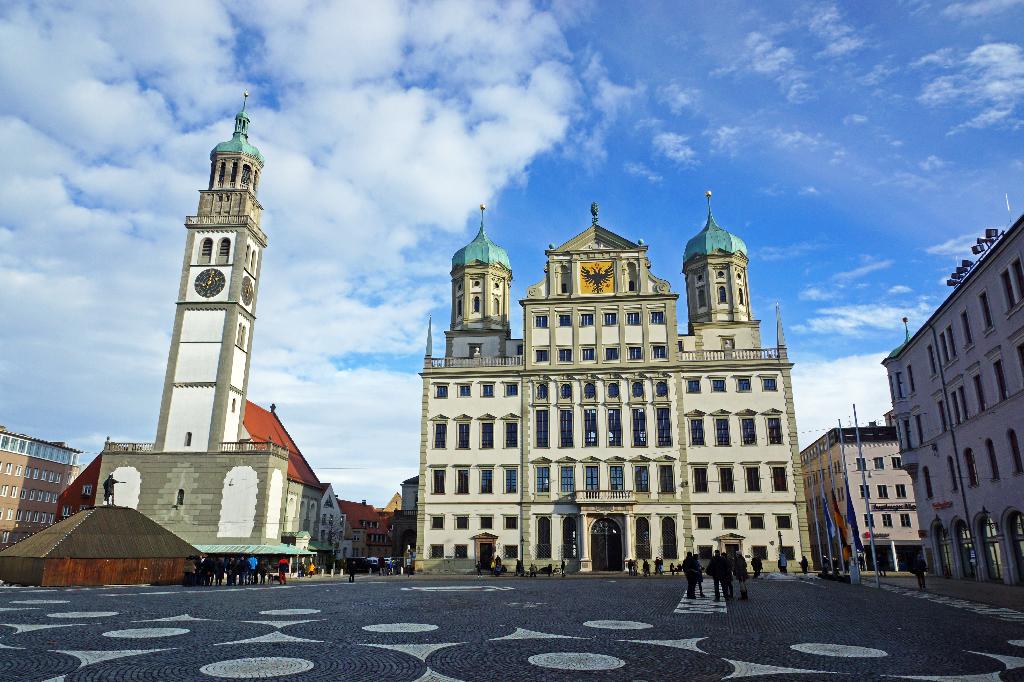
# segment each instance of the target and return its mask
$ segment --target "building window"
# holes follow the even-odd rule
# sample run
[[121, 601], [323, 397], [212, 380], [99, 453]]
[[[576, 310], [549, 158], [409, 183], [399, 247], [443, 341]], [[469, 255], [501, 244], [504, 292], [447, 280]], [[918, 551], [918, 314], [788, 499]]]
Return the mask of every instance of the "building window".
[[518, 546], [514, 545], [505, 545], [503, 548], [503, 558], [506, 560], [514, 560], [518, 558]]
[[547, 409], [538, 409], [535, 416], [536, 428], [536, 447], [545, 448], [549, 447], [549, 414]]
[[430, 547], [430, 559], [444, 559], [444, 546], [437, 544], [431, 544]]
[[515, 397], [519, 395], [519, 390], [518, 392], [519, 385], [515, 383], [506, 383], [504, 389], [505, 387], [505, 397]]
[[620, 491], [624, 490], [624, 467], [621, 465], [609, 465], [609, 480], [610, 490], [616, 491]]
[[877, 491], [877, 495], [878, 499], [889, 499], [888, 486], [883, 484], [878, 484], [880, 485], [876, 485]]
[[759, 469], [757, 466], [745, 466], [746, 488], [746, 492], [761, 492], [761, 487]]
[[510, 494], [517, 493], [518, 489], [518, 470], [513, 468], [507, 468], [505, 471], [505, 493]]
[[993, 442], [991, 439], [986, 439], [985, 444], [987, 453], [989, 460], [992, 480], [996, 480], [1000, 479], [1000, 473], [996, 454]]
[[591, 400], [596, 398], [596, 386], [590, 382], [586, 382], [584, 386], [583, 394], [585, 399]]
[[1007, 431], [1007, 438], [1011, 453], [1015, 475], [1016, 474], [1024, 473], [1024, 462], [1022, 462], [1021, 452], [1017, 436], [1015, 430], [1011, 429]]
[[444, 528], [444, 516], [431, 516], [431, 529], [435, 530], [439, 530]]
[[455, 516], [455, 529], [469, 529], [469, 516], [465, 515]]
[[973, 382], [975, 390], [977, 402], [978, 402], [978, 411], [980, 412], [986, 410], [986, 401], [982, 381], [980, 375], [975, 375], [973, 378]]
[[580, 326], [583, 327], [594, 326], [594, 313], [582, 313], [580, 316]]
[[888, 513], [883, 513], [881, 517], [882, 517], [882, 523], [883, 527], [893, 527], [893, 522], [892, 515]]
[[667, 359], [667, 349], [665, 345], [659, 345], [652, 345], [652, 357], [655, 359]]
[[619, 347], [605, 347], [605, 361], [617, 361], [619, 358]]
[[459, 397], [471, 397], [471, 385], [467, 384], [460, 384], [458, 388]]
[[439, 384], [435, 386], [435, 398], [443, 399], [448, 398], [448, 385], [444, 384]]
[[481, 384], [481, 397], [494, 397], [494, 384], [485, 383], [487, 384]]
[[757, 441], [755, 423], [753, 418], [741, 418], [741, 437], [743, 445], [756, 445]]
[[597, 410], [593, 408], [588, 408], [583, 410], [584, 422], [584, 447], [597, 447], [598, 441]]
[[[696, 529], [711, 529], [712, 526], [711, 521], [711, 516], [707, 514], [695, 514]], [[711, 550], [710, 546], [708, 549]], [[708, 553], [710, 554], [710, 550]]]
[[444, 469], [433, 469], [433, 488], [432, 490], [433, 494], [445, 494], [445, 483], [446, 473]]
[[480, 520], [480, 529], [493, 529], [493, 516], [481, 516], [479, 520]]
[[701, 393], [700, 383], [700, 379], [688, 379], [686, 382], [686, 387], [687, 393]]
[[560, 447], [573, 447], [573, 410], [559, 410], [560, 442]]
[[658, 381], [655, 385], [655, 395], [658, 397], [666, 397], [668, 394], [668, 386], [667, 382], [663, 381]]
[[545, 363], [549, 361], [549, 351], [546, 349], [535, 349], [535, 359], [537, 363], [543, 362]]
[[639, 326], [641, 322], [640, 312], [626, 312], [626, 325], [631, 326]]
[[457, 424], [457, 449], [468, 449], [470, 446], [470, 423], [466, 422], [461, 422]]
[[770, 468], [772, 472], [773, 490], [776, 492], [783, 492], [788, 490], [786, 467], [782, 466], [774, 466]]
[[749, 528], [753, 530], [763, 530], [765, 526], [764, 516], [760, 514], [752, 514], [748, 516]]
[[725, 379], [711, 379], [712, 388], [712, 392], [726, 392], [726, 383]]
[[633, 382], [631, 386], [632, 397], [641, 398], [644, 396], [644, 387], [642, 382]]
[[931, 374], [934, 375], [937, 371], [935, 360], [935, 356], [933, 346], [927, 345], [927, 350], [930, 368]]
[[572, 348], [558, 348], [558, 354], [559, 362], [566, 363], [572, 363]]
[[494, 445], [494, 422], [481, 422], [481, 449], [493, 449]]
[[619, 408], [609, 408], [607, 413], [608, 419], [608, 444], [612, 447], [618, 447], [622, 445], [622, 435], [621, 412]]
[[926, 497], [930, 499], [933, 497], [933, 491], [932, 484], [928, 467], [926, 465], [922, 470], [925, 484], [926, 492]]
[[997, 360], [993, 362], [993, 369], [996, 380], [998, 401], [1004, 400], [1009, 396], [1008, 392], [1006, 380], [1001, 360]]
[[1006, 308], [1007, 312], [1015, 306], [1018, 298], [1012, 282], [1009, 270], [1006, 270], [1001, 273], [1000, 277], [1003, 284], [1006, 301]]
[[191, 446], [192, 442], [192, 432], [186, 432], [184, 442], [185, 447], [187, 447]]
[[659, 493], [671, 493], [675, 492], [673, 465], [659, 465], [658, 469], [659, 475]]
[[548, 315], [536, 315], [534, 319], [534, 324], [535, 328], [548, 328]]
[[564, 327], [569, 327], [573, 324], [571, 323], [572, 316], [569, 314], [559, 314], [558, 316], [559, 326]]
[[592, 347], [582, 347], [581, 350], [581, 361], [594, 361], [596, 356], [595, 355], [595, 349]]
[[738, 520], [736, 514], [723, 514], [721, 518], [722, 518], [722, 525], [723, 529], [728, 530], [736, 530], [738, 527]]
[[718, 301], [721, 305], [727, 303], [727, 292], [725, 286], [718, 286]]
[[642, 347], [638, 346], [630, 346], [627, 348], [628, 354], [628, 360], [643, 360], [643, 351]]
[[751, 392], [751, 381], [749, 377], [741, 377], [737, 379], [737, 392]]
[[958, 478], [955, 464], [952, 456], [947, 456], [947, 464], [949, 472], [952, 490], [956, 492], [959, 488], [958, 483]]
[[[480, 474], [480, 494], [493, 494], [493, 469], [481, 469]], [[467, 472], [467, 493], [468, 491], [468, 470]]]
[[470, 473], [468, 469], [456, 469], [457, 479], [457, 485], [456, 494], [469, 494], [469, 483]]
[[650, 490], [649, 483], [649, 470], [647, 466], [636, 466], [634, 470], [634, 483], [635, 491], [646, 493]]
[[518, 447], [518, 422], [512, 421], [507, 421], [505, 424], [505, 448], [513, 448]]
[[704, 424], [702, 418], [690, 419], [690, 444], [696, 446], [705, 444]]
[[566, 399], [571, 399], [573, 391], [572, 390], [572, 385], [568, 383], [565, 383], [560, 386], [560, 394], [561, 398]]
[[906, 493], [906, 484], [895, 484], [895, 494], [897, 498], [906, 498], [907, 494]]
[[634, 447], [643, 447], [647, 445], [646, 416], [646, 411], [642, 408], [637, 408], [632, 410], [632, 443]]
[[563, 493], [571, 493], [575, 492], [575, 468], [572, 466], [562, 466], [560, 469], [560, 491]]
[[969, 448], [964, 451], [964, 458], [968, 473], [969, 485], [976, 486], [979, 484], [979, 478], [974, 454], [972, 449]]
[[619, 397], [620, 391], [618, 382], [610, 382], [607, 387], [607, 393], [608, 397], [614, 399]]
[[792, 523], [790, 515], [781, 515], [776, 515], [776, 527], [783, 530], [792, 528]]
[[605, 312], [603, 316], [604, 326], [613, 326], [617, 324], [617, 314], [614, 312]]
[[536, 395], [537, 399], [542, 400], [546, 400], [548, 397], [548, 386], [545, 382], [537, 385], [536, 390]]
[[693, 491], [696, 493], [705, 493], [709, 492], [707, 469], [706, 467], [693, 467]]
[[657, 437], [657, 443], [659, 447], [667, 447], [672, 445], [672, 427], [671, 422], [670, 409], [659, 407], [656, 411]]
[[468, 546], [464, 544], [456, 544], [454, 547], [454, 558], [459, 559], [464, 559], [468, 558]]
[[721, 446], [727, 446], [731, 444], [729, 428], [729, 418], [715, 418], [716, 441], [716, 445]]
[[546, 466], [542, 466], [536, 468], [536, 487], [538, 493], [550, 493], [550, 468]]
[[900, 522], [900, 526], [906, 528], [912, 528], [912, 521], [910, 513], [899, 513]]
[[585, 490], [590, 491], [595, 491], [599, 490], [599, 467], [597, 466], [588, 465], [584, 467], [585, 473]]
[[474, 313], [479, 313], [481, 309], [481, 300], [479, 296], [474, 296], [472, 305]]
[[665, 315], [664, 311], [651, 311], [650, 316], [650, 323], [653, 325], [660, 325], [665, 324]]

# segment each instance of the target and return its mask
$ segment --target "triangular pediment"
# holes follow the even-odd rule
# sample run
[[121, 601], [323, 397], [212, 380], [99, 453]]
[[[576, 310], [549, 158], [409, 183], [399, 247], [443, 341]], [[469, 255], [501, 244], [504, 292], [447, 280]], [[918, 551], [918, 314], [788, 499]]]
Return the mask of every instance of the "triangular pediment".
[[620, 456], [617, 455], [607, 458], [606, 462], [612, 462], [616, 463], [628, 461], [626, 459]]
[[574, 463], [578, 461], [574, 458], [568, 456], [564, 456], [555, 461], [562, 463], [567, 463], [571, 462]]
[[480, 416], [479, 419], [481, 420], [488, 421], [492, 421], [496, 419], [497, 418], [493, 415], [489, 413], [485, 413], [485, 414]]
[[668, 455], [663, 455], [653, 460], [660, 462], [671, 462], [676, 460], [676, 458], [672, 456]]
[[601, 460], [596, 457], [591, 455], [580, 460], [582, 462], [600, 462]]
[[748, 417], [757, 415], [757, 412], [749, 408], [735, 413], [739, 416], [744, 416]]
[[450, 418], [443, 414], [439, 414], [434, 417], [431, 418], [431, 421], [448, 421], [449, 419]]
[[532, 465], [533, 464], [549, 464], [552, 460], [546, 457], [541, 457], [530, 461]]
[[639, 456], [634, 457], [629, 461], [638, 462], [648, 462], [652, 461], [651, 459], [643, 455], [639, 455]]
[[729, 412], [731, 411], [720, 409], [710, 413], [713, 416], [728, 416], [733, 413]]
[[641, 246], [614, 233], [599, 225], [593, 225], [556, 248], [554, 252], [591, 251], [603, 251], [636, 250], [641, 248]]
[[509, 413], [502, 417], [503, 420], [516, 420], [520, 419], [520, 415], [513, 413]]
[[684, 414], [685, 416], [693, 418], [697, 418], [702, 417], [706, 415], [706, 413], [700, 410], [692, 410]]
[[499, 536], [486, 532], [482, 532], [478, 534], [470, 537], [470, 539], [474, 540], [491, 541], [497, 540]]
[[455, 416], [455, 420], [460, 421], [469, 421], [473, 419], [472, 417], [466, 414], [462, 414], [456, 417]]
[[731, 533], [726, 533], [717, 537], [713, 538], [716, 541], [741, 540], [745, 539], [745, 536], [730, 532]]
[[760, 414], [767, 415], [781, 415], [784, 413], [776, 408], [771, 408], [764, 411]]

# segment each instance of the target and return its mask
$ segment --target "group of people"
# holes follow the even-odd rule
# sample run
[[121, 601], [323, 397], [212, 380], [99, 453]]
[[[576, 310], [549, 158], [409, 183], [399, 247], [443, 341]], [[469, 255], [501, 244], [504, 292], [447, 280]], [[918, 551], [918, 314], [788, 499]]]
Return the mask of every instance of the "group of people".
[[[716, 549], [706, 568], [702, 567], [698, 557], [689, 551], [682, 563], [681, 568], [687, 580], [687, 599], [695, 599], [698, 588], [703, 597], [702, 581], [704, 572], [714, 581], [714, 600], [719, 601], [723, 598], [728, 600], [734, 598], [733, 577], [740, 583], [740, 599], [748, 599], [747, 582], [749, 575], [747, 562], [741, 553], [737, 552], [730, 556]], [[758, 562], [757, 573], [760, 573], [760, 559], [756, 557], [753, 561]]]
[[[627, 559], [625, 563], [628, 574], [634, 576], [640, 575], [647, 576], [651, 575], [651, 564], [647, 559], [643, 559], [641, 563], [634, 559]], [[664, 560], [660, 557], [656, 557], [653, 561], [653, 569], [655, 575], [664, 575]], [[674, 574], [678, 570], [675, 565], [670, 563], [670, 573]]]
[[289, 560], [283, 557], [273, 563], [265, 557], [239, 555], [241, 556], [204, 556], [190, 557], [185, 563], [185, 586], [233, 586], [265, 584], [272, 583], [275, 573], [279, 584], [285, 584], [290, 567]]

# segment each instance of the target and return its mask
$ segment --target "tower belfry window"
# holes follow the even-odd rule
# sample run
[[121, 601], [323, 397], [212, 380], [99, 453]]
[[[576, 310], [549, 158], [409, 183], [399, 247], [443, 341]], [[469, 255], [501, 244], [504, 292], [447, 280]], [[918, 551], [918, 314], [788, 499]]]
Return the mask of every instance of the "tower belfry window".
[[480, 298], [479, 296], [474, 296], [473, 301], [473, 313], [479, 313], [481, 305]]
[[222, 238], [219, 244], [218, 255], [218, 263], [223, 264], [227, 264], [230, 251], [230, 239], [226, 238]]
[[200, 263], [205, 264], [210, 263], [212, 255], [213, 245], [213, 240], [210, 238], [205, 238], [201, 244], [200, 255]]
[[723, 304], [727, 302], [727, 292], [725, 286], [718, 286], [718, 302]]
[[251, 168], [248, 164], [244, 164], [242, 169], [241, 182], [241, 187], [246, 188], [249, 186], [251, 178]]
[[176, 497], [176, 506], [182, 506], [184, 503], [184, 489], [178, 489]]
[[740, 305], [744, 305], [744, 294], [743, 289], [741, 286], [738, 290], [738, 301]]
[[232, 165], [230, 182], [231, 186], [235, 186], [238, 170], [238, 163], [236, 160]]
[[221, 161], [220, 168], [218, 176], [218, 185], [223, 187], [225, 177], [226, 167], [226, 162]]

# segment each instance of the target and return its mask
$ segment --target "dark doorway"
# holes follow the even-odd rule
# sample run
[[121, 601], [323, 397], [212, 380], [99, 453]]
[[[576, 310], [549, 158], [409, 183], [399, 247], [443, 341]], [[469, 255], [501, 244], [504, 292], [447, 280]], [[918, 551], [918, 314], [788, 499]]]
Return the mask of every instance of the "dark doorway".
[[620, 526], [610, 518], [601, 518], [594, 523], [591, 529], [591, 554], [593, 571], [621, 571], [623, 567], [622, 542], [622, 536]]
[[494, 547], [493, 543], [487, 542], [479, 542], [479, 559], [481, 568], [486, 571], [490, 569], [490, 565], [494, 552]]

